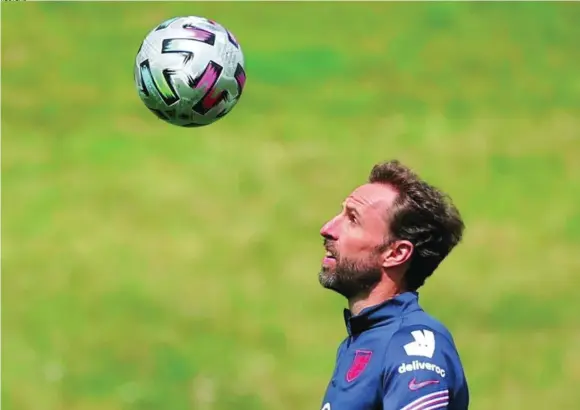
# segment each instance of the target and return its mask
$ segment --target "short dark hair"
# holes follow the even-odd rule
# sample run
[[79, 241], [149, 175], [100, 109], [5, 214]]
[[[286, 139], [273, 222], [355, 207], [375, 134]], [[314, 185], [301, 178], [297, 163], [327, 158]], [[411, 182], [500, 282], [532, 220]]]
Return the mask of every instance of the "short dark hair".
[[414, 250], [404, 279], [407, 290], [415, 291], [424, 284], [426, 280], [461, 240], [465, 226], [459, 212], [452, 202], [449, 196], [421, 179], [413, 171], [396, 160], [376, 164], [372, 169], [368, 179], [370, 183], [388, 184], [397, 191], [398, 195], [388, 216], [391, 240], [407, 240], [414, 244]]

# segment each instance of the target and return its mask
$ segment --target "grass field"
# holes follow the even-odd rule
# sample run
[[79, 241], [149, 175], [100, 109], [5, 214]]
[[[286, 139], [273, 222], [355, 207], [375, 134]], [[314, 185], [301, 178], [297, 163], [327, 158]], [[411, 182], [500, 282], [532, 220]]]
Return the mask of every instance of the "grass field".
[[[318, 409], [333, 366], [336, 348], [345, 333], [342, 318], [343, 299], [320, 288], [316, 278], [322, 254], [319, 227], [338, 210], [343, 197], [364, 180], [373, 163], [397, 157], [452, 195], [467, 221], [466, 239], [428, 282], [421, 294], [422, 305], [451, 328], [458, 344], [470, 383], [473, 410], [578, 409], [580, 373], [580, 252], [580, 8], [577, 4], [393, 3], [142, 3], [2, 3], [2, 343], [2, 410], [262, 410]], [[190, 14], [212, 17], [232, 30], [245, 49], [248, 80], [244, 96], [231, 114], [213, 126], [199, 129], [179, 129], [158, 121], [139, 101], [133, 83], [133, 59], [144, 34], [167, 17]]]

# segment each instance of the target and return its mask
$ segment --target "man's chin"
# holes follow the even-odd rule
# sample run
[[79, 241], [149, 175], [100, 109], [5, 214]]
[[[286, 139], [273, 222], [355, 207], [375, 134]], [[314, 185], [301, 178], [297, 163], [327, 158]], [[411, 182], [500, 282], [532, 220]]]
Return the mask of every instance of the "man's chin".
[[330, 290], [338, 294], [348, 298], [350, 293], [336, 275], [337, 274], [333, 271], [322, 269], [319, 274], [319, 281], [322, 287], [328, 290]]
[[327, 288], [332, 285], [333, 282], [335, 282], [335, 273], [327, 268], [323, 266], [319, 272], [318, 276], [320, 284], [324, 287]]
[[358, 280], [348, 280], [335, 270], [331, 268], [323, 266], [319, 273], [319, 281], [322, 287], [326, 289], [331, 290], [347, 298], [353, 297], [369, 291], [371, 289], [380, 281], [380, 271], [375, 275], [366, 278], [362, 277]]

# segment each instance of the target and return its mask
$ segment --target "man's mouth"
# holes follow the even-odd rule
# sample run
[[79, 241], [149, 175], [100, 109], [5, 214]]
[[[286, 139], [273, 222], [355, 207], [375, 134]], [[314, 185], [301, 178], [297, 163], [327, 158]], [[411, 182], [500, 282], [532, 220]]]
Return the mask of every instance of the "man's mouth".
[[333, 253], [332, 252], [327, 250], [323, 259], [322, 263], [325, 265], [333, 265], [336, 263], [336, 259]]
[[329, 240], [325, 240], [324, 243], [325, 254], [323, 260], [323, 264], [327, 265], [328, 264], [334, 265], [336, 262], [336, 255], [333, 251], [333, 247]]

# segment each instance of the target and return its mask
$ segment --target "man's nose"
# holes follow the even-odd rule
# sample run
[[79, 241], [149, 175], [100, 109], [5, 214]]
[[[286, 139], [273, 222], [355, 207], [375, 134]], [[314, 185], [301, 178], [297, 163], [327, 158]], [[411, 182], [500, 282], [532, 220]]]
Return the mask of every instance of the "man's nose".
[[329, 221], [321, 228], [320, 233], [324, 238], [332, 240], [337, 240], [338, 238], [338, 234], [337, 223], [336, 218], [334, 218]]

